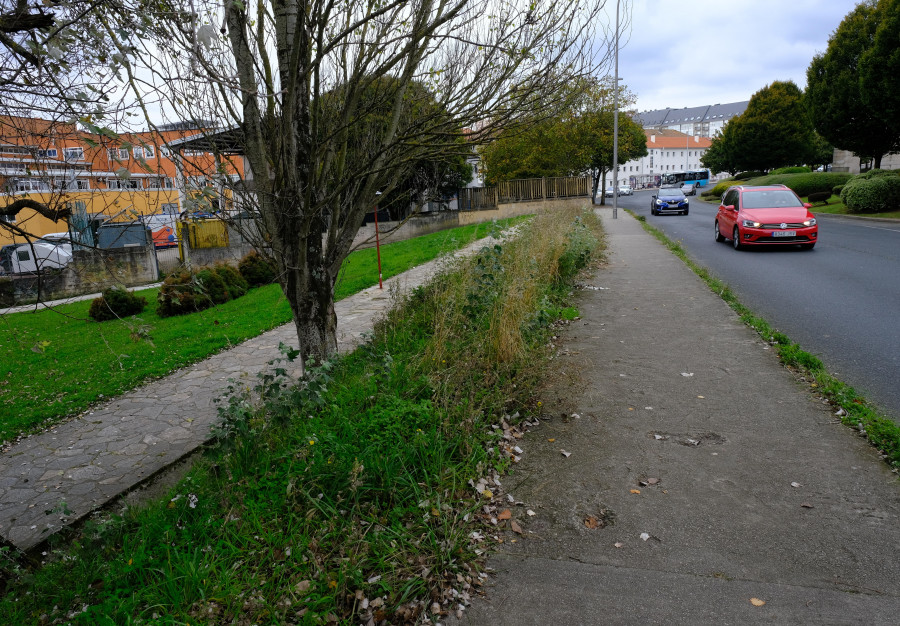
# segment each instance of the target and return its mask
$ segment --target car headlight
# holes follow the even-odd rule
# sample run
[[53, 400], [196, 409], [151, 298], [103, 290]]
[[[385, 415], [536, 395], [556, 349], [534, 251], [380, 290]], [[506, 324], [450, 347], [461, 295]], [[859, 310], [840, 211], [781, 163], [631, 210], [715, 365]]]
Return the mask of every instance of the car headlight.
[[758, 228], [762, 225], [760, 224], [762, 223], [749, 220], [743, 220], [742, 222], [742, 226], [752, 228]]
[[810, 226], [814, 226], [818, 223], [817, 222], [815, 218], [810, 218], [812, 219], [804, 220], [803, 225], [808, 227]]
[[654, 202], [658, 205], [666, 204], [665, 203], [665, 201], [658, 199]]

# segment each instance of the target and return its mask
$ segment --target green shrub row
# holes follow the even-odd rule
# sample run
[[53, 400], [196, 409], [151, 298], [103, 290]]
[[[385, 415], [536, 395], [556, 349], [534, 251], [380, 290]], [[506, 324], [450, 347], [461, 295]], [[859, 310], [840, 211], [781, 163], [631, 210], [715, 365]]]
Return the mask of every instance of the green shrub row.
[[250, 286], [260, 286], [275, 282], [277, 276], [275, 267], [272, 262], [255, 251], [251, 251], [239, 262], [238, 269]]
[[100, 297], [93, 300], [87, 314], [93, 319], [98, 322], [136, 315], [142, 312], [146, 305], [146, 298], [135, 294], [120, 287], [114, 287], [103, 291]]
[[850, 173], [832, 172], [822, 172], [820, 173], [782, 174], [768, 175], [751, 180], [748, 184], [757, 185], [764, 185], [783, 184], [790, 188], [800, 197], [806, 197], [813, 193], [826, 191], [831, 192], [835, 186], [844, 184], [854, 176]]
[[857, 176], [845, 184], [840, 193], [841, 199], [850, 213], [876, 213], [894, 210], [896, 206], [896, 199], [900, 193], [900, 177], [897, 172], [886, 170], [873, 170]]
[[761, 177], [766, 175], [766, 173], [761, 171], [744, 171], [746, 172], [741, 172], [734, 176], [734, 180], [739, 181], [746, 181], [755, 178]]
[[157, 296], [158, 302], [157, 314], [161, 317], [167, 317], [195, 312], [220, 304], [244, 295], [248, 288], [248, 283], [235, 268], [221, 263], [211, 267], [201, 268], [195, 272], [183, 270], [166, 278], [161, 286]]
[[809, 173], [812, 171], [809, 167], [803, 166], [793, 166], [791, 167], [784, 167], [775, 169], [769, 172], [770, 175], [787, 174], [805, 173]]

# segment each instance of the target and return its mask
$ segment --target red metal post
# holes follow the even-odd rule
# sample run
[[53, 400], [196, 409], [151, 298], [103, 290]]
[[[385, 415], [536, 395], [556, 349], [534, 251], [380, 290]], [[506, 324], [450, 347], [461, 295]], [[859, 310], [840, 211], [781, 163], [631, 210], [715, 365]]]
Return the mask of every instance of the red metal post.
[[379, 282], [379, 288], [383, 290], [382, 279], [382, 274], [380, 252], [379, 232], [378, 217], [378, 208], [376, 204], [374, 213], [375, 217], [375, 225], [376, 247], [378, 268]]

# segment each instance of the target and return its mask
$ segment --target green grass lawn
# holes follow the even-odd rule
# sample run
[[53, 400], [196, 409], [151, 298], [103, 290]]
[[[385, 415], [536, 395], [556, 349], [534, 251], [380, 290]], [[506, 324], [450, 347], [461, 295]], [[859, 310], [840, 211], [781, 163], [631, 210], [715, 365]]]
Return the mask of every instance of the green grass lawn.
[[[42, 426], [48, 421], [78, 413], [92, 405], [219, 352], [291, 320], [290, 310], [277, 284], [254, 289], [241, 298], [207, 310], [184, 316], [161, 318], [155, 313], [157, 288], [139, 291], [149, 301], [145, 312], [134, 318], [98, 323], [87, 317], [90, 301], [76, 302], [45, 310], [0, 316], [0, 442]], [[496, 226], [491, 222], [454, 229], [382, 246], [382, 275], [386, 279], [488, 235]], [[357, 250], [346, 259], [334, 292], [338, 300], [378, 283], [376, 249]], [[507, 226], [509, 219], [498, 225]]]

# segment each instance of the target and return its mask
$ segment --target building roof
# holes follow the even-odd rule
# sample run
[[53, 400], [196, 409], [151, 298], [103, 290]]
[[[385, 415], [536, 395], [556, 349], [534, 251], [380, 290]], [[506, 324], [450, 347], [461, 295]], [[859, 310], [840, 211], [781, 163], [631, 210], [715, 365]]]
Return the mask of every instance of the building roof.
[[688, 123], [710, 122], [720, 120], [726, 120], [743, 113], [750, 101], [732, 103], [710, 105], [695, 107], [686, 107], [679, 109], [666, 108], [636, 113], [634, 117], [636, 121], [646, 128]]
[[709, 148], [711, 144], [710, 138], [699, 136], [692, 136], [681, 132], [668, 129], [655, 130], [653, 129], [645, 129], [648, 148], [691, 149], [702, 149]]

